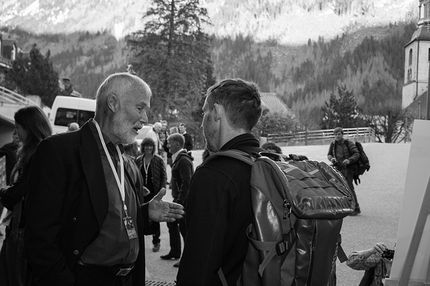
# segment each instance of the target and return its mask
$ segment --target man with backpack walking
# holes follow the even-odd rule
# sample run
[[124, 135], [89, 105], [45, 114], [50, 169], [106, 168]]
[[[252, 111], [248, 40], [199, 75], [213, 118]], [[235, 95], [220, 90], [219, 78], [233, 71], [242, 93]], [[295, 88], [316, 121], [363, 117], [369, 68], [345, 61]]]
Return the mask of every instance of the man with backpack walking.
[[351, 141], [343, 138], [343, 129], [340, 127], [335, 127], [334, 132], [335, 140], [331, 143], [329, 148], [327, 158], [333, 165], [336, 169], [340, 171], [345, 178], [352, 193], [356, 202], [356, 207], [354, 213], [350, 215], [357, 215], [361, 213], [360, 207], [357, 198], [353, 183], [354, 176], [354, 172], [356, 167], [355, 163], [359, 160], [360, 154], [355, 144]]
[[[177, 286], [206, 285], [235, 285], [241, 274], [248, 246], [246, 230], [253, 220], [250, 185], [251, 165], [231, 157], [220, 156], [212, 159], [208, 158], [197, 168], [192, 180], [186, 208], [187, 212], [187, 237], [177, 278]], [[250, 154], [256, 153], [262, 150], [259, 146], [259, 142], [250, 132], [259, 119], [262, 110], [259, 90], [255, 84], [238, 79], [226, 79], [209, 88], [203, 108], [204, 115], [202, 125], [208, 149], [211, 153], [234, 149]]]

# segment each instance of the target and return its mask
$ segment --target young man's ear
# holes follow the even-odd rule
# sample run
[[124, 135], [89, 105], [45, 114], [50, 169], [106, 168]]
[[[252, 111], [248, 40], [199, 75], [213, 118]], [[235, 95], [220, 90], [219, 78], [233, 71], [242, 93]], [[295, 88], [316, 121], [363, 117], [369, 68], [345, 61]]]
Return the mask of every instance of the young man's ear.
[[215, 103], [214, 106], [214, 120], [216, 121], [220, 120], [223, 116], [225, 112], [224, 107], [221, 105], [217, 103]]
[[110, 110], [114, 112], [117, 111], [119, 102], [119, 99], [115, 94], [111, 93], [109, 94], [108, 94], [106, 102], [107, 106]]

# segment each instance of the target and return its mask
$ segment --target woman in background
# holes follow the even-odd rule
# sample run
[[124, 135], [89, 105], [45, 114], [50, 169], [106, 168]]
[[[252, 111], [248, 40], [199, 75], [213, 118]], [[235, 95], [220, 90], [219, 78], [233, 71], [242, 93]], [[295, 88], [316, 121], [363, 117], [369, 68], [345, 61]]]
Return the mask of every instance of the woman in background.
[[25, 200], [28, 190], [28, 180], [31, 162], [36, 149], [40, 141], [52, 134], [50, 123], [44, 112], [38, 106], [30, 106], [19, 109], [14, 115], [15, 123], [15, 131], [18, 135], [19, 139], [22, 144], [17, 153], [17, 162], [11, 174], [10, 184], [0, 190], [0, 201], [9, 212], [3, 222], [6, 226], [6, 236], [2, 246], [0, 257], [0, 285], [4, 286], [15, 285], [24, 285], [27, 266], [27, 261], [24, 253], [23, 242], [23, 232], [26, 220], [24, 213], [24, 208]]
[[[144, 138], [141, 143], [141, 153], [143, 154], [136, 159], [136, 163], [142, 175], [144, 183], [144, 187], [149, 190], [150, 193], [144, 197], [144, 203], [149, 202], [161, 189], [166, 187], [167, 178], [166, 169], [164, 161], [161, 156], [155, 153], [155, 143], [153, 139], [149, 138]], [[158, 252], [160, 248], [160, 223], [153, 222], [151, 227], [154, 232], [153, 237], [153, 252]]]

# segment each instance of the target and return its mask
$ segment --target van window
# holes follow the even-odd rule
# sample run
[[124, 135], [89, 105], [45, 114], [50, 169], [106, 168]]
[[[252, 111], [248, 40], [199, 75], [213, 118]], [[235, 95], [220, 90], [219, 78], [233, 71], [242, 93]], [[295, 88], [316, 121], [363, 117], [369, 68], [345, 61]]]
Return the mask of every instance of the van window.
[[93, 111], [78, 110], [74, 109], [62, 108], [58, 108], [57, 113], [55, 119], [54, 125], [63, 126], [68, 126], [68, 124], [72, 122], [76, 122], [81, 126], [87, 121], [91, 118], [93, 118], [95, 112]]

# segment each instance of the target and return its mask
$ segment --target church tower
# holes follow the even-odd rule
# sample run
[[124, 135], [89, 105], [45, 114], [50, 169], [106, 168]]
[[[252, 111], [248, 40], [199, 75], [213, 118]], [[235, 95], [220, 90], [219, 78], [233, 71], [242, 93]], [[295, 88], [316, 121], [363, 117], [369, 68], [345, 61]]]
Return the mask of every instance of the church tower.
[[402, 108], [406, 108], [412, 104], [420, 108], [421, 105], [425, 106], [426, 103], [416, 100], [427, 96], [421, 96], [427, 91], [428, 87], [430, 53], [430, 0], [419, 0], [419, 17], [417, 25], [417, 29], [412, 36], [410, 41], [405, 46], [404, 51], [405, 53], [404, 84], [402, 92]]

